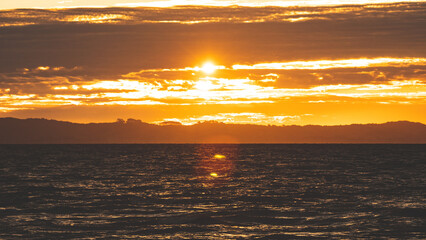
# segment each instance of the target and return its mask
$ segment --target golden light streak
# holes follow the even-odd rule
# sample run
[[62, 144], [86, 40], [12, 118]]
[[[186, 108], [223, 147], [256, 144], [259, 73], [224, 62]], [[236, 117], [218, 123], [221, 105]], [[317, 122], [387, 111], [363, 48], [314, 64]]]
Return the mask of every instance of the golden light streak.
[[[170, 0], [168, 1], [154, 1], [134, 3], [123, 3], [115, 4], [116, 6], [131, 7], [172, 7], [182, 5], [214, 6], [245, 6], [250, 7], [273, 6], [283, 7], [298, 6], [331, 6], [347, 4], [374, 4], [393, 3], [397, 3], [402, 1], [392, 0], [313, 0], [299, 1], [295, 0], [257, 1], [227, 0], [229, 1], [223, 0], [219, 1], [211, 0]], [[424, 2], [421, 0], [408, 0], [404, 2]]]
[[[228, 105], [235, 104], [270, 103], [290, 98], [319, 97], [327, 98], [334, 97], [363, 98], [383, 102], [391, 100], [404, 101], [408, 99], [424, 102], [426, 98], [426, 84], [420, 80], [391, 81], [380, 84], [341, 84], [316, 86], [309, 88], [284, 88], [264, 87], [257, 85], [257, 81], [246, 79], [227, 79], [206, 77], [199, 81], [195, 81], [187, 88], [181, 91], [171, 91], [158, 84], [133, 80], [101, 81], [91, 84], [61, 86], [55, 86], [51, 89], [63, 91], [70, 91], [91, 90], [87, 93], [49, 94], [42, 96], [35, 94], [11, 94], [6, 88], [0, 96], [0, 103], [2, 107], [15, 106], [50, 106], [73, 105], [179, 105], [222, 104]], [[225, 122], [228, 116], [222, 115], [222, 118]], [[231, 119], [239, 116], [233, 115]], [[177, 81], [181, 83], [185, 81]], [[96, 91], [96, 93], [89, 92]]]
[[412, 65], [417, 65], [426, 66], [426, 58], [392, 58], [383, 57], [379, 58], [374, 58], [370, 59], [366, 58], [354, 59], [326, 60], [304, 61], [282, 62], [260, 63], [252, 65], [239, 65], [237, 64], [232, 66], [232, 69], [237, 70], [256, 70], [260, 69], [277, 70], [293, 70], [297, 69], [304, 70], [318, 70], [322, 69], [343, 68], [356, 68], [379, 67], [406, 67]]
[[[129, 3], [123, 3], [123, 1], [117, 0], [110, 0], [108, 4], [105, 1], [95, 0], [90, 1], [90, 4], [83, 4], [73, 3], [73, 1], [58, 1], [48, 0], [35, 2], [30, 0], [21, 0], [19, 1], [5, 1], [0, 3], [0, 9], [30, 8], [39, 9], [58, 9], [81, 8], [96, 8], [119, 7], [150, 7], [165, 8], [183, 5], [212, 6], [224, 7], [228, 6], [232, 7], [237, 6], [259, 7], [266, 6], [292, 7], [297, 6], [305, 7], [314, 6], [331, 6], [349, 4], [347, 5], [370, 4], [382, 4], [397, 3], [402, 2], [397, 0], [307, 0], [303, 1], [291, 0], [270, 0], [266, 1], [246, 0], [168, 0], [164, 1], [158, 0], [152, 0]], [[421, 0], [406, 0], [403, 2], [424, 2]]]
[[21, 108], [6, 107], [0, 107], [0, 112], [4, 113], [16, 111], [21, 110], [25, 110], [30, 108], [26, 108], [20, 107]]
[[40, 66], [36, 69], [42, 71], [46, 71], [50, 69], [50, 67], [48, 66]]
[[221, 69], [229, 69], [224, 66], [218, 65], [212, 65], [214, 64], [208, 62], [207, 65], [203, 70], [203, 66], [188, 67], [182, 68], [174, 68], [154, 69], [145, 69], [141, 70], [138, 72], [133, 72], [123, 75], [123, 77], [134, 77], [138, 75], [136, 74], [147, 73], [166, 72], [204, 72], [204, 70], [208, 69], [215, 71]]
[[124, 90], [133, 91], [136, 89], [140, 89], [139, 90], [147, 88], [152, 89], [152, 87], [147, 83], [137, 81], [118, 79], [120, 80], [112, 81], [108, 81], [106, 80], [102, 81], [98, 81], [92, 84], [87, 84], [79, 86], [79, 88], [88, 89], [86, 90], [101, 89], [110, 89], [119, 90], [126, 91]]
[[17, 22], [13, 23], [0, 23], [0, 27], [9, 27], [22, 26], [35, 25], [38, 23], [32, 22]]
[[[209, 122], [213, 121], [216, 122], [220, 122], [230, 124], [242, 124], [275, 125], [281, 125], [286, 124], [293, 123], [302, 119], [303, 118], [307, 118], [312, 116], [312, 114], [292, 115], [275, 115], [271, 116], [261, 113], [244, 112], [242, 113], [219, 113], [211, 115], [206, 115], [187, 118], [174, 118], [172, 119], [166, 118], [161, 121], [155, 122], [157, 124], [168, 121], [179, 122], [185, 125], [192, 125], [201, 122]], [[225, 159], [227, 156], [217, 154], [213, 157], [216, 159]]]
[[[426, 66], [426, 58], [418, 58], [408, 57], [404, 58], [384, 57], [379, 57], [377, 58], [365, 58], [347, 59], [325, 60], [311, 60], [301, 61], [281, 62], [259, 63], [248, 65], [235, 64], [230, 67], [209, 63], [206, 68], [211, 69], [208, 71], [225, 70], [237, 71], [240, 70], [320, 70], [338, 68], [359, 68], [382, 67], [406, 67], [414, 65], [417, 66]], [[131, 72], [122, 76], [126, 78], [133, 78], [138, 77], [138, 74], [148, 73], [171, 72], [197, 72], [204, 71], [202, 67], [197, 66], [195, 67], [175, 68], [155, 69], [144, 69], [137, 72]], [[272, 73], [265, 76], [277, 77], [279, 75]]]
[[100, 14], [98, 15], [84, 15], [70, 16], [64, 19], [59, 20], [61, 21], [70, 22], [77, 22], [96, 23], [111, 23], [120, 20], [130, 19], [130, 16], [128, 16], [121, 14]]
[[121, 105], [125, 106], [128, 105], [166, 105], [166, 103], [161, 102], [157, 101], [147, 100], [134, 101], [130, 101], [126, 100], [127, 101], [119, 101], [101, 102], [93, 104], [95, 105]]
[[[273, 114], [262, 113], [263, 109], [251, 109], [255, 106], [268, 106], [264, 109], [274, 109], [278, 108], [289, 109], [304, 103], [317, 106], [347, 104], [357, 105], [368, 103], [385, 106], [420, 104], [426, 104], [426, 83], [421, 73], [413, 75], [406, 79], [403, 74], [387, 78], [385, 73], [366, 69], [356, 70], [357, 74], [381, 76], [379, 80], [372, 79], [366, 84], [336, 84], [308, 85], [297, 88], [280, 87], [281, 81], [285, 81], [285, 70], [299, 69], [303, 70], [341, 68], [396, 67], [417, 66], [403, 71], [416, 71], [426, 65], [425, 58], [383, 58], [300, 61], [247, 65], [222, 66], [211, 63], [208, 67], [188, 67], [172, 69], [149, 69], [127, 74], [121, 79], [84, 81], [83, 77], [76, 81], [70, 81], [65, 77], [37, 77], [36, 88], [22, 88], [20, 81], [30, 79], [33, 75], [72, 72], [78, 68], [43, 66], [19, 70], [18, 74], [25, 77], [16, 77], [17, 82], [0, 89], [0, 112], [7, 112], [64, 106], [73, 106], [77, 107], [88, 106], [96, 107], [109, 106], [151, 106], [162, 110], [168, 106], [189, 106], [194, 109], [205, 105], [207, 109], [232, 109], [239, 108], [240, 112], [212, 113], [194, 116], [194, 112], [188, 112], [185, 117], [169, 118], [160, 117], [154, 120], [173, 121], [188, 125], [205, 121], [216, 121], [231, 124], [251, 124], [272, 125], [294, 124], [302, 122], [312, 122], [319, 118], [316, 111], [301, 112], [282, 114], [280, 112]], [[177, 72], [176, 77], [187, 76], [191, 79], [176, 79], [164, 80], [159, 73], [155, 78], [150, 78], [152, 74], [163, 72]], [[218, 70], [216, 77], [206, 76], [205, 68], [211, 74], [211, 69]], [[178, 71], [199, 72], [204, 74], [180, 74]], [[258, 69], [272, 70], [256, 74], [252, 73]], [[235, 71], [240, 78], [232, 78]], [[175, 75], [165, 74], [169, 78]], [[319, 78], [323, 75], [314, 73]], [[247, 110], [240, 111], [242, 106]], [[145, 72], [151, 72], [146, 77]], [[240, 75], [247, 75], [246, 79]], [[313, 118], [310, 112], [315, 113]], [[240, 70], [238, 66], [244, 66]]]
[[[86, 11], [81, 12], [70, 9], [55, 7], [44, 12], [23, 10], [20, 9], [0, 11], [0, 18], [4, 20], [0, 25], [0, 27], [22, 26], [40, 24], [51, 24], [67, 22], [72, 23], [97, 24], [139, 24], [150, 23], [191, 24], [214, 23], [249, 23], [272, 22], [295, 22], [315, 20], [332, 20], [365, 17], [383, 14], [393, 14], [398, 13], [402, 14], [415, 13], [420, 13], [422, 8], [419, 7], [406, 1], [402, 3], [394, 1], [354, 1], [357, 5], [341, 5], [344, 4], [351, 4], [351, 1], [342, 1], [338, 4], [331, 4], [339, 0], [329, 1], [324, 1], [325, 5], [318, 1], [311, 0], [309, 4], [301, 4], [307, 2], [293, 1], [248, 2], [246, 1], [211, 1], [213, 4], [203, 4], [194, 0], [195, 6], [189, 6], [190, 4], [183, 2], [179, 4], [180, 1], [161, 1], [157, 2], [159, 7], [153, 8], [147, 4], [144, 5], [150, 8], [138, 8], [128, 11], [122, 11], [122, 9], [113, 8], [104, 10]], [[232, 9], [237, 8], [245, 8], [250, 14], [239, 14], [238, 11], [230, 17], [227, 10], [224, 11], [224, 6]], [[174, 4], [187, 6], [173, 7]], [[134, 6], [142, 6], [145, 4], [134, 4]], [[257, 11], [254, 7], [258, 7], [262, 10]], [[206, 9], [211, 10], [211, 14], [207, 13]], [[274, 5], [274, 9], [269, 7]], [[190, 14], [185, 13], [190, 10]]]

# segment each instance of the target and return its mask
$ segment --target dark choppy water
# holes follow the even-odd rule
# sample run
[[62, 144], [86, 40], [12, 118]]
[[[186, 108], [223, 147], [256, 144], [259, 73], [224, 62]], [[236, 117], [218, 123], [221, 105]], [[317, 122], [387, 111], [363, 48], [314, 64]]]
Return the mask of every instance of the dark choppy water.
[[250, 239], [378, 238], [417, 239], [426, 238], [425, 218], [426, 214], [426, 176], [425, 172], [426, 154], [426, 145], [2, 145], [0, 149], [0, 239], [61, 239], [68, 238], [91, 239], [97, 238], [122, 239]]

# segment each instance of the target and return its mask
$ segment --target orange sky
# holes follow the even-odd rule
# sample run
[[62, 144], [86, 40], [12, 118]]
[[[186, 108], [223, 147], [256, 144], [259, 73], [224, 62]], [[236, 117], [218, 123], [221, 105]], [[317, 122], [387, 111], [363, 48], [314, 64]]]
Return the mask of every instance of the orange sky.
[[113, 121], [117, 118], [133, 118], [148, 122], [177, 121], [187, 124], [212, 120], [228, 123], [239, 123], [284, 125], [374, 123], [403, 120], [426, 123], [426, 62], [424, 41], [426, 33], [423, 24], [426, 2], [412, 3], [328, 6], [268, 7], [184, 7], [162, 8], [116, 8], [33, 10], [0, 10], [0, 38], [4, 43], [0, 47], [0, 117], [38, 117], [79, 122], [94, 122]]
[[[247, 6], [313, 6], [330, 5], [353, 4], [364, 4], [387, 3], [394, 3], [400, 1], [390, 0], [302, 0], [254, 0], [45, 0], [41, 1], [27, 0], [21, 0], [17, 1], [0, 1], [0, 9], [32, 8], [59, 8], [82, 7], [137, 7], [141, 6], [148, 7], [167, 7], [179, 5], [195, 5], [218, 6], [230, 6], [234, 5]], [[406, 0], [403, 2], [423, 2], [419, 0]]]

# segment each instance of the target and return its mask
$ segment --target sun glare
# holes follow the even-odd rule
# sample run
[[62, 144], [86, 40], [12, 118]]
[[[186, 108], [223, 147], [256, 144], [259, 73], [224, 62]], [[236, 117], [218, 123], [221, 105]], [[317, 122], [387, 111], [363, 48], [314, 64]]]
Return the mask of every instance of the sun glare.
[[211, 174], [210, 172], [210, 176], [214, 177], [218, 177], [218, 174], [213, 172]]
[[220, 154], [216, 154], [215, 156], [214, 154], [214, 158], [218, 159], [222, 159], [227, 158], [225, 156]]
[[218, 67], [213, 64], [214, 63], [209, 62], [206, 62], [201, 68], [202, 71], [206, 74], [211, 74], [215, 72], [217, 68]]

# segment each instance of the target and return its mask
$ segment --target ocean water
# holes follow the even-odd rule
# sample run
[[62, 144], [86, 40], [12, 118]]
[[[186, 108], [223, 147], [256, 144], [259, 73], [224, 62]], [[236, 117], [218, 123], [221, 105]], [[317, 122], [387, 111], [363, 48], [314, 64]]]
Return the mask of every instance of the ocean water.
[[354, 239], [358, 238], [379, 239], [426, 239], [426, 195], [426, 145], [333, 145], [324, 145], [0, 145], [0, 239], [241, 239]]

